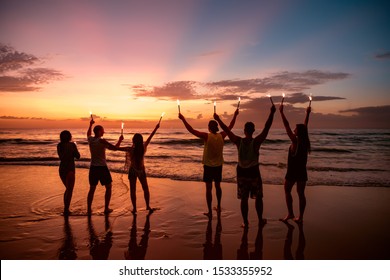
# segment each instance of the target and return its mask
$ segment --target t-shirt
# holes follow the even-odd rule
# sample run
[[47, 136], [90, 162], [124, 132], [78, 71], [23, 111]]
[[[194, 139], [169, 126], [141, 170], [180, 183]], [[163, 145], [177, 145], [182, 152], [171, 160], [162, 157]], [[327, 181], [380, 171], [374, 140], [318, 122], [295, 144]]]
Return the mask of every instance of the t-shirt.
[[102, 141], [100, 137], [96, 137], [90, 136], [89, 135], [88, 140], [91, 156], [91, 165], [94, 166], [107, 166], [106, 159], [105, 151], [107, 147], [106, 143]]
[[259, 151], [254, 149], [254, 138], [247, 142], [245, 139], [241, 139], [238, 151], [238, 165], [242, 168], [248, 168], [259, 165]]
[[203, 161], [202, 161], [204, 165], [208, 166], [213, 167], [221, 166], [223, 163], [223, 149], [224, 141], [222, 135], [219, 133], [213, 134], [215, 133], [209, 133], [208, 136], [207, 141], [206, 141], [204, 146]]

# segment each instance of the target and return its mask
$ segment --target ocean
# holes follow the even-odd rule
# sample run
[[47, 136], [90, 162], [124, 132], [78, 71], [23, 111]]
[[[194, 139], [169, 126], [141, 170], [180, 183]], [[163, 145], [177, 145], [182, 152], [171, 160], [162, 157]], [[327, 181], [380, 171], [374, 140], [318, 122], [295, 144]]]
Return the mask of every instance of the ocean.
[[[308, 186], [336, 186], [345, 187], [349, 186], [366, 187], [390, 187], [390, 130], [378, 130], [336, 129], [332, 130], [312, 129], [310, 135], [312, 150], [308, 162]], [[146, 170], [149, 177], [166, 178], [187, 181], [201, 181], [203, 172], [202, 162], [203, 142], [183, 129], [159, 129], [148, 148], [145, 159]], [[61, 130], [57, 129], [0, 129], [0, 165], [32, 165], [59, 166], [59, 161], [56, 148]], [[272, 129], [260, 150], [260, 167], [263, 183], [279, 185], [283, 183], [286, 170], [287, 154], [290, 142], [284, 129]], [[237, 149], [227, 138], [224, 149], [223, 182], [235, 182], [235, 170], [237, 162]], [[88, 168], [90, 160], [89, 148], [86, 138], [86, 129], [72, 129], [71, 132], [81, 154], [81, 159], [76, 161], [76, 166], [82, 168]], [[124, 167], [125, 153], [120, 151], [107, 151], [108, 164], [111, 171], [126, 173]], [[129, 133], [125, 132], [125, 139], [121, 146], [130, 146], [133, 133], [137, 132], [142, 134], [145, 141], [152, 129], [142, 129]], [[104, 138], [115, 145], [119, 136], [120, 131], [107, 128]], [[242, 130], [232, 130], [238, 135], [243, 135]]]

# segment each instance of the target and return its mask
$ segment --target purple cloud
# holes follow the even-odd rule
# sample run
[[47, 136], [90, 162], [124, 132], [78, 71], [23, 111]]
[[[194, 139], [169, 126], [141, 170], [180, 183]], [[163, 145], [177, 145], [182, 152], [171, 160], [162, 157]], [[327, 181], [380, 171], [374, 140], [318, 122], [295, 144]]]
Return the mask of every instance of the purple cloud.
[[53, 80], [61, 80], [64, 76], [61, 72], [53, 69], [40, 67], [32, 68], [30, 67], [42, 63], [42, 61], [33, 55], [15, 51], [13, 48], [0, 43], [0, 92], [13, 92], [32, 91], [36, 91], [40, 89], [42, 84], [48, 83]]

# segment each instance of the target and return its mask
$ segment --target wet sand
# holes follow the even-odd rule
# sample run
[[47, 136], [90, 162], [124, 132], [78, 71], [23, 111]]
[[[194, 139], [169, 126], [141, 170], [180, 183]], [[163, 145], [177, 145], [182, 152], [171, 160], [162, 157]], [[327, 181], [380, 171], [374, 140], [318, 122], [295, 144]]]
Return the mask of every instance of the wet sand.
[[[390, 188], [313, 186], [306, 189], [307, 205], [304, 224], [300, 227], [292, 221], [288, 226], [278, 220], [286, 214], [283, 185], [264, 185], [264, 216], [269, 222], [263, 227], [258, 226], [253, 199], [249, 210], [250, 226], [247, 231], [241, 227], [242, 222], [235, 184], [223, 183], [222, 211], [219, 218], [214, 210], [212, 221], [202, 214], [206, 210], [204, 182], [173, 181], [169, 179], [149, 178], [151, 197], [151, 206], [159, 209], [149, 216], [146, 210], [141, 185], [137, 184], [138, 213], [134, 217], [131, 213], [127, 176], [113, 172], [113, 191], [111, 203], [114, 212], [107, 216], [103, 214], [104, 187], [98, 187], [95, 194], [91, 219], [86, 214], [86, 198], [88, 187], [88, 169], [77, 169], [75, 186], [71, 207], [72, 215], [65, 219], [61, 214], [63, 206], [62, 199], [64, 188], [59, 178], [57, 167], [32, 166], [8, 166], [2, 165], [0, 183], [0, 258], [21, 260], [84, 259], [111, 259], [115, 260], [132, 259], [160, 260], [239, 259], [299, 259], [324, 260], [355, 259], [372, 260], [390, 258], [390, 225], [388, 221], [390, 214]], [[294, 192], [294, 208], [297, 212], [297, 196]], [[214, 205], [216, 204], [213, 190]]]

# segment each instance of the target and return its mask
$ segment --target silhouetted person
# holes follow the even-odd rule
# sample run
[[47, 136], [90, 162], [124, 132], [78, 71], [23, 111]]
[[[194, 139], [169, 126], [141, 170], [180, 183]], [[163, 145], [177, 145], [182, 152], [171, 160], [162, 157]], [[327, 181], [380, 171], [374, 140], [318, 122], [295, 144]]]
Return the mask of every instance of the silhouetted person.
[[75, 158], [78, 159], [80, 158], [80, 154], [75, 143], [71, 142], [72, 136], [70, 132], [65, 130], [60, 133], [60, 142], [57, 146], [57, 152], [60, 159], [59, 174], [62, 181], [66, 188], [64, 194], [63, 198], [64, 204], [64, 216], [69, 215], [70, 213], [69, 209], [72, 197], [74, 187], [75, 183]]
[[88, 227], [90, 238], [89, 242], [90, 254], [94, 260], [107, 260], [109, 256], [110, 250], [112, 246], [112, 231], [110, 227], [110, 224], [108, 215], [105, 215], [105, 232], [103, 238], [99, 238], [99, 236], [97, 235], [93, 225], [91, 216], [88, 216]]
[[69, 218], [68, 216], [64, 216], [64, 229], [63, 227], [64, 234], [63, 243], [60, 249], [59, 250], [59, 254], [58, 258], [61, 260], [73, 260], [77, 259], [77, 255], [76, 251], [77, 251], [75, 242], [69, 222]]
[[89, 179], [90, 189], [88, 194], [87, 203], [87, 207], [88, 215], [91, 215], [92, 211], [92, 204], [94, 195], [98, 182], [105, 186], [106, 190], [105, 195], [105, 204], [104, 213], [107, 214], [113, 211], [109, 207], [111, 197], [112, 187], [112, 178], [106, 162], [106, 149], [113, 150], [118, 150], [120, 143], [123, 139], [122, 134], [115, 146], [111, 144], [106, 140], [102, 138], [105, 132], [103, 127], [99, 125], [95, 126], [93, 130], [95, 136], [91, 136], [92, 125], [95, 123], [91, 119], [89, 128], [87, 132], [87, 136], [91, 155], [91, 163], [89, 173]]
[[[284, 185], [286, 202], [288, 211], [288, 213], [286, 217], [281, 220], [286, 221], [293, 218], [297, 223], [303, 222], [303, 217], [306, 205], [305, 189], [308, 178], [306, 166], [309, 152], [311, 148], [308, 133], [308, 125], [311, 107], [308, 107], [306, 111], [306, 115], [304, 124], [297, 124], [293, 132], [290, 127], [289, 123], [283, 112], [284, 107], [282, 104], [279, 109], [281, 114], [284, 126], [291, 141], [291, 144], [289, 148], [288, 157], [287, 171]], [[293, 208], [293, 199], [291, 194], [292, 188], [295, 183], [297, 184], [297, 191], [299, 199], [299, 217], [295, 219]]]
[[[201, 132], [192, 128], [183, 115], [179, 113], [179, 117], [183, 122], [187, 130], [195, 136], [203, 140], [204, 142], [204, 149], [202, 162], [204, 166], [203, 180], [206, 185], [206, 199], [208, 210], [206, 214], [210, 219], [212, 216], [212, 182], [214, 181], [216, 191], [217, 203], [217, 211], [221, 212], [221, 205], [222, 191], [221, 187], [223, 158], [223, 152], [224, 140], [227, 134], [225, 132], [219, 133], [218, 123], [214, 120], [211, 120], [208, 125], [209, 133]], [[237, 109], [229, 126], [231, 130], [235, 123], [239, 110]]]
[[144, 260], [145, 258], [148, 246], [149, 237], [150, 229], [150, 215], [154, 212], [149, 212], [146, 217], [145, 224], [143, 229], [143, 233], [141, 237], [141, 240], [139, 244], [137, 242], [137, 215], [133, 213], [133, 221], [131, 230], [130, 234], [130, 238], [128, 246], [128, 250], [125, 253], [125, 259], [130, 260]]
[[130, 160], [129, 168], [128, 173], [128, 177], [130, 185], [130, 196], [133, 207], [132, 213], [137, 213], [136, 194], [136, 187], [137, 177], [140, 182], [144, 193], [144, 197], [146, 205], [146, 209], [150, 211], [155, 210], [150, 207], [150, 194], [147, 179], [144, 162], [144, 156], [147, 150], [147, 148], [151, 140], [160, 126], [160, 123], [158, 123], [155, 128], [144, 143], [143, 136], [138, 133], [134, 134], [132, 141], [133, 145], [129, 147], [122, 147], [118, 149], [126, 152], [129, 154], [125, 158]]
[[204, 260], [222, 260], [223, 258], [221, 239], [221, 233], [222, 229], [221, 218], [220, 212], [218, 212], [217, 217], [217, 222], [215, 235], [214, 240], [214, 244], [212, 241], [212, 219], [208, 219], [208, 222], [206, 232], [206, 241], [204, 245], [203, 256]]
[[269, 116], [265, 124], [263, 131], [253, 139], [253, 134], [255, 130], [255, 125], [251, 122], [246, 122], [244, 129], [245, 136], [244, 138], [237, 136], [225, 125], [217, 114], [214, 114], [214, 117], [218, 122], [222, 129], [226, 132], [230, 139], [236, 146], [238, 150], [237, 181], [237, 196], [241, 201], [241, 213], [243, 218], [244, 226], [245, 227], [249, 226], [248, 217], [248, 203], [249, 197], [256, 199], [255, 201], [256, 209], [259, 221], [259, 224], [265, 224], [267, 219], [263, 219], [263, 201], [262, 199], [263, 195], [262, 180], [259, 168], [259, 154], [260, 146], [266, 138], [272, 124], [275, 111], [276, 111], [275, 106], [272, 105]]

